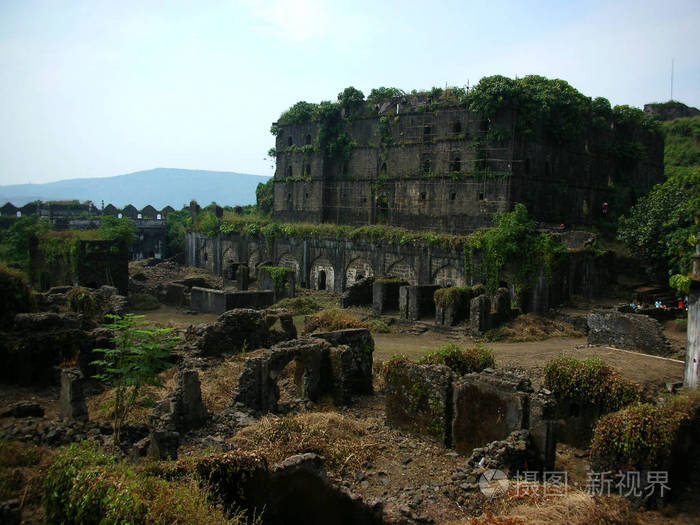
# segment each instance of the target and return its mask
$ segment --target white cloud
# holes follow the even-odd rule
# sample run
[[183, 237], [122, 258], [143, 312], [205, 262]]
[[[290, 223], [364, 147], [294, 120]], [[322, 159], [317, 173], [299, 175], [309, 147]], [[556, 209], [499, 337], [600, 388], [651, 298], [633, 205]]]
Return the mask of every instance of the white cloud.
[[328, 37], [333, 26], [331, 22], [332, 16], [326, 5], [318, 0], [268, 0], [258, 1], [244, 0], [244, 4], [249, 7], [253, 16], [264, 24], [265, 29], [281, 39], [296, 43], [300, 43], [315, 39]]

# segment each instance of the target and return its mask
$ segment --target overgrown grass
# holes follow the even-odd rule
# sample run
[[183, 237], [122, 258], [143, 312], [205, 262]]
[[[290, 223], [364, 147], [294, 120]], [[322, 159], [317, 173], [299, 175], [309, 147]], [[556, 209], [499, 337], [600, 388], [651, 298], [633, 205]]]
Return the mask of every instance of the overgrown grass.
[[11, 499], [20, 499], [21, 506], [31, 506], [40, 504], [43, 491], [43, 480], [54, 458], [54, 452], [50, 449], [16, 441], [0, 441], [0, 501]]
[[351, 328], [367, 328], [368, 324], [349, 313], [345, 310], [338, 308], [334, 308], [321, 311], [315, 314], [306, 316], [304, 320], [304, 332], [308, 334], [318, 330], [332, 331]]
[[616, 371], [598, 358], [592, 358], [581, 360], [569, 357], [559, 357], [549, 362], [545, 368], [545, 385], [556, 397], [564, 399], [571, 399], [586, 403], [593, 403], [606, 412], [616, 411], [641, 399], [641, 388], [636, 384], [624, 378]]
[[11, 327], [14, 321], [14, 317], [18, 313], [33, 311], [36, 307], [35, 301], [31, 294], [31, 289], [28, 283], [27, 277], [22, 271], [9, 267], [0, 261], [0, 329], [7, 329]]
[[591, 445], [591, 456], [596, 467], [605, 468], [644, 469], [655, 470], [662, 467], [664, 462], [668, 457], [682, 423], [687, 422], [697, 414], [700, 407], [700, 393], [692, 392], [672, 397], [666, 404], [658, 406], [647, 403], [634, 405], [607, 415], [600, 419], [595, 429]]
[[119, 462], [113, 457], [103, 453], [93, 446], [83, 443], [60, 449], [56, 456], [56, 460], [49, 470], [44, 487], [44, 500], [47, 523], [205, 523], [220, 524], [239, 523], [238, 519], [227, 519], [221, 507], [212, 505], [208, 500], [208, 494], [195, 479], [180, 479], [176, 481], [167, 481], [137, 468]]
[[317, 453], [325, 457], [327, 468], [330, 474], [340, 476], [344, 473], [359, 470], [363, 464], [370, 461], [376, 454], [376, 444], [366, 424], [362, 421], [333, 412], [310, 412], [297, 415], [291, 415], [280, 417], [272, 415], [265, 416], [257, 423], [238, 432], [231, 441], [242, 450], [255, 452], [265, 458], [271, 465], [292, 455], [310, 452]]
[[156, 297], [152, 295], [145, 293], [137, 293], [129, 295], [128, 299], [129, 305], [132, 309], [141, 311], [146, 310], [154, 310], [160, 308], [160, 304]]
[[541, 341], [553, 337], [581, 337], [585, 334], [575, 329], [570, 323], [550, 319], [531, 313], [521, 315], [502, 326], [488, 331], [484, 335], [485, 341], [496, 341], [519, 342]]
[[310, 315], [322, 309], [322, 305], [316, 300], [316, 298], [310, 295], [303, 295], [295, 297], [283, 299], [276, 303], [275, 307], [287, 309], [292, 316], [305, 315]]
[[468, 348], [461, 348], [454, 344], [449, 344], [434, 351], [428, 353], [418, 360], [417, 364], [443, 365], [447, 366], [458, 375], [462, 375], [474, 372], [480, 372], [486, 368], [492, 368], [496, 366], [492, 350], [479, 345]]
[[80, 313], [88, 317], [92, 317], [97, 313], [98, 309], [97, 300], [92, 292], [82, 287], [74, 287], [67, 293], [66, 297], [69, 308], [74, 312]]

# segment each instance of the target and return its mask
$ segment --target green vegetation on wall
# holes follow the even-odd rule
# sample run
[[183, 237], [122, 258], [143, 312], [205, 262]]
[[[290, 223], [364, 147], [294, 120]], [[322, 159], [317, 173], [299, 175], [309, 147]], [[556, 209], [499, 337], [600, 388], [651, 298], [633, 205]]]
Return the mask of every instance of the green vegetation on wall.
[[619, 375], [615, 370], [598, 358], [580, 360], [568, 357], [560, 357], [549, 362], [545, 369], [545, 386], [559, 399], [569, 399], [583, 403], [593, 403], [606, 412], [616, 411], [641, 399], [641, 390], [639, 386]]
[[620, 219], [619, 236], [636, 254], [649, 260], [660, 273], [687, 275], [692, 269], [691, 256], [700, 237], [700, 117], [676, 119], [662, 124], [665, 137], [665, 182], [656, 186], [633, 206], [627, 215]]

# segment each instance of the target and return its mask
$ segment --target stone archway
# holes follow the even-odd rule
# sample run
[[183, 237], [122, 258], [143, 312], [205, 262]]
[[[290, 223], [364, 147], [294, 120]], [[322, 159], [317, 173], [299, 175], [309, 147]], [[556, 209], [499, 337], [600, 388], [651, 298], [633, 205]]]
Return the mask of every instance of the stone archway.
[[404, 259], [395, 262], [388, 267], [385, 273], [387, 276], [396, 278], [408, 282], [412, 285], [418, 284], [416, 273], [412, 266]]
[[[334, 291], [335, 287], [335, 272], [334, 268], [328, 259], [320, 257], [316, 259], [311, 266], [310, 275], [311, 287], [312, 289]], [[325, 286], [321, 287], [322, 279]]]
[[350, 262], [346, 270], [346, 287], [352, 286], [354, 284], [362, 278], [374, 276], [374, 271], [372, 265], [366, 259], [359, 257]]
[[292, 254], [288, 252], [281, 256], [278, 261], [277, 266], [281, 267], [285, 267], [294, 269], [295, 273], [295, 279], [298, 284], [300, 281], [300, 277], [299, 273], [300, 265], [298, 261]]
[[465, 279], [461, 272], [453, 266], [448, 264], [441, 267], [433, 274], [433, 283], [442, 286], [465, 286]]

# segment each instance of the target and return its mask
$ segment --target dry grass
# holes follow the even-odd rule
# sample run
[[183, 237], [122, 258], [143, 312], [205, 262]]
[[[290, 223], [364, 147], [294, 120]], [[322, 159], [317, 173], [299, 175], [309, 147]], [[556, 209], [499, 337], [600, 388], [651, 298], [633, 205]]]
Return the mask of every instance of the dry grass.
[[[172, 367], [158, 374], [164, 383], [164, 387], [160, 388], [149, 386], [142, 388], [140, 398], [126, 420], [127, 423], [148, 423], [154, 403], [168, 396], [176, 388], [177, 375], [177, 371], [176, 367]], [[106, 422], [111, 421], [113, 404], [115, 395], [113, 389], [108, 389], [101, 393], [88, 399], [86, 403], [90, 420]]]
[[350, 328], [367, 328], [368, 324], [351, 313], [342, 309], [334, 308], [332, 309], [324, 310], [315, 314], [306, 316], [304, 322], [304, 332], [308, 334], [318, 330], [323, 330], [332, 331]]
[[43, 492], [43, 485], [46, 474], [54, 459], [54, 453], [51, 449], [14, 441], [0, 441], [0, 501], [11, 499], [19, 499], [21, 507], [39, 505]]
[[634, 511], [630, 502], [619, 496], [594, 497], [585, 492], [569, 487], [565, 495], [544, 495], [542, 485], [533, 484], [528, 487], [521, 486], [520, 493], [512, 484], [505, 496], [492, 502], [482, 516], [454, 522], [449, 525], [548, 525], [552, 524], [565, 525], [587, 525], [591, 524], [610, 525], [632, 525], [641, 523], [639, 514]]
[[243, 367], [244, 363], [246, 357], [250, 357], [253, 353], [235, 355], [227, 358], [222, 363], [215, 367], [200, 371], [200, 380], [202, 399], [207, 409], [211, 413], [217, 413], [224, 409], [232, 400], [238, 383], [238, 378]]
[[515, 342], [525, 342], [538, 341], [554, 337], [583, 337], [582, 333], [574, 328], [570, 323], [550, 319], [534, 314], [530, 313], [519, 316], [502, 327], [491, 330], [485, 334], [485, 339], [492, 341]]
[[341, 476], [346, 472], [351, 472], [359, 469], [376, 455], [376, 445], [367, 423], [332, 412], [311, 412], [292, 416], [279, 417], [272, 415], [264, 417], [256, 424], [242, 430], [230, 440], [241, 449], [254, 452], [266, 458], [271, 465], [293, 455], [311, 452], [324, 456], [326, 460], [326, 467], [331, 475]]

